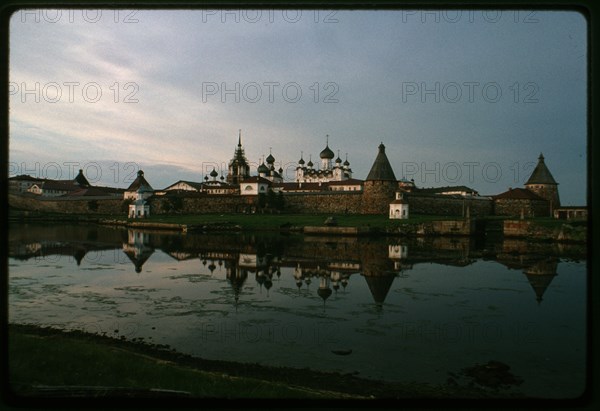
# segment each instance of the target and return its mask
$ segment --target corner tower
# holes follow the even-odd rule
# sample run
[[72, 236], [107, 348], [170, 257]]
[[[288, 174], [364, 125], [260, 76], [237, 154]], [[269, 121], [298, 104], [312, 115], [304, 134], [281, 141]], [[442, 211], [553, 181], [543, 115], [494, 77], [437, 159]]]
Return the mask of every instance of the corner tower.
[[558, 184], [553, 177], [546, 165], [543, 154], [541, 152], [538, 158], [538, 163], [531, 175], [525, 184], [526, 189], [549, 201], [549, 215], [552, 215], [554, 209], [560, 207], [560, 202], [558, 190]]
[[389, 203], [394, 200], [396, 191], [398, 187], [398, 183], [388, 158], [385, 152], [385, 147], [382, 142], [378, 148], [378, 153], [367, 177], [364, 183], [363, 204], [363, 213], [368, 214], [383, 214], [387, 215], [389, 207]]

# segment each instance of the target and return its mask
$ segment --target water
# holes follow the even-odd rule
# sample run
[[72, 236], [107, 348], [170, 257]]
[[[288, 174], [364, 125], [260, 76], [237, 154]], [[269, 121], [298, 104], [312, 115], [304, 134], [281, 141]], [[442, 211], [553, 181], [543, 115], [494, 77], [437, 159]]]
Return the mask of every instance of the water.
[[585, 389], [586, 339], [586, 264], [584, 247], [506, 241], [494, 244], [479, 244], [470, 239], [335, 238], [255, 234], [182, 234], [131, 230], [89, 225], [11, 225], [9, 243], [9, 322], [79, 330], [121, 338], [169, 345], [177, 351], [205, 358], [353, 373], [361, 377], [393, 381], [445, 383], [450, 373], [492, 360], [503, 362], [525, 382], [516, 389], [527, 395], [545, 398], [573, 398]]

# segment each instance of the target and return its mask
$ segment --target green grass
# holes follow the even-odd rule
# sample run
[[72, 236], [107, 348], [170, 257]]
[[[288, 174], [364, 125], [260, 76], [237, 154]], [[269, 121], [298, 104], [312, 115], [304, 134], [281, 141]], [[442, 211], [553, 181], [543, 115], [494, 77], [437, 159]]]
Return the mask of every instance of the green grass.
[[208, 372], [157, 359], [125, 349], [112, 346], [60, 335], [42, 336], [29, 334], [13, 330], [9, 334], [9, 372], [10, 384], [16, 393], [28, 393], [37, 386], [79, 386], [112, 387], [136, 389], [155, 389], [185, 391], [195, 397], [242, 398], [325, 398], [326, 396], [318, 391], [290, 387], [280, 383], [244, 377], [232, 377], [222, 373]]
[[288, 398], [311, 399], [402, 398], [494, 398], [520, 396], [518, 392], [490, 392], [468, 384], [438, 385], [416, 382], [391, 382], [363, 379], [350, 374], [329, 373], [303, 369], [272, 367], [223, 361], [203, 360], [151, 345], [75, 331], [68, 332], [30, 325], [9, 324], [8, 337], [8, 384], [15, 394], [23, 397], [39, 395], [44, 396], [43, 387], [55, 387], [63, 395], [85, 388], [90, 396], [97, 394], [86, 387], [94, 387], [101, 391], [111, 386], [118, 395], [119, 390], [128, 389], [142, 398], [148, 389], [170, 390], [189, 393], [192, 397], [209, 398]]

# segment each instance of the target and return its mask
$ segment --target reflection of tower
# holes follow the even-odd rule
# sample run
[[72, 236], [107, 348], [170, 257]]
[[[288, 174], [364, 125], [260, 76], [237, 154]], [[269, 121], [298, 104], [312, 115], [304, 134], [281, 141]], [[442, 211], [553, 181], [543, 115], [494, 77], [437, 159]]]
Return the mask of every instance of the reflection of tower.
[[404, 263], [408, 256], [408, 248], [406, 245], [396, 244], [389, 244], [388, 247], [388, 258], [394, 262], [394, 271], [398, 272], [405, 268], [412, 268], [409, 264]]
[[542, 260], [523, 270], [536, 295], [536, 299], [539, 305], [542, 301], [543, 295], [554, 278], [557, 274], [558, 259], [551, 257], [547, 259]]
[[388, 257], [389, 250], [379, 243], [366, 243], [361, 245], [360, 251], [360, 255], [363, 269], [362, 274], [366, 280], [374, 300], [378, 305], [382, 305], [390, 289], [395, 277], [392, 262]]
[[128, 229], [128, 239], [127, 243], [123, 243], [123, 251], [135, 266], [135, 271], [139, 274], [142, 270], [142, 266], [154, 252], [154, 250], [149, 244], [150, 235], [142, 231], [130, 229]]
[[330, 287], [329, 286], [329, 276], [322, 275], [321, 277], [320, 275], [319, 289], [318, 287], [317, 294], [323, 299], [323, 303], [325, 307], [325, 302], [329, 297], [332, 293], [332, 291]]
[[234, 260], [231, 267], [228, 267], [226, 275], [234, 291], [234, 296], [236, 307], [239, 300], [239, 296], [241, 292], [243, 285], [246, 280], [248, 275], [248, 271], [240, 268]]
[[81, 248], [77, 248], [75, 251], [73, 256], [77, 263], [77, 266], [80, 266], [81, 262], [83, 259], [87, 252], [85, 249]]

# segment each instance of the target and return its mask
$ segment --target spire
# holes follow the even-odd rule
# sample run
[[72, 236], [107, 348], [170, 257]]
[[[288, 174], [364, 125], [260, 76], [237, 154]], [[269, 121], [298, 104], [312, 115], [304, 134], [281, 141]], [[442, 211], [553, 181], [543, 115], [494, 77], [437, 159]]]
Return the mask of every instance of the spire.
[[242, 146], [241, 139], [241, 129], [239, 129], [238, 145], [238, 147], [242, 148], [240, 147]]

